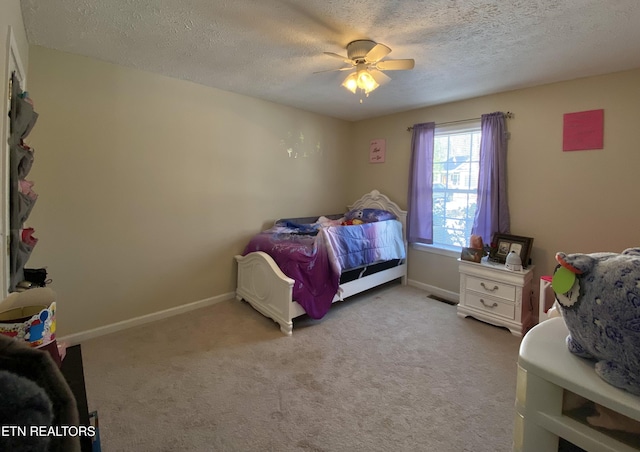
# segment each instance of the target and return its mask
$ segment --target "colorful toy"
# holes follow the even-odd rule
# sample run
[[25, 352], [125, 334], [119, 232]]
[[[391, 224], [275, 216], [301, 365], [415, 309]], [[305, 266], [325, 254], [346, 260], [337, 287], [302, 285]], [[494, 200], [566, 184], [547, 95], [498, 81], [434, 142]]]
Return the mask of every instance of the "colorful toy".
[[568, 254], [556, 253], [556, 259], [560, 265], [556, 269], [552, 281], [552, 285], [560, 311], [570, 333], [566, 340], [569, 351], [581, 357], [596, 360], [595, 371], [607, 383], [640, 396], [640, 248], [631, 248], [619, 253]]
[[26, 291], [13, 293], [0, 302], [0, 334], [28, 342], [31, 347], [38, 347], [46, 345], [54, 341], [56, 336], [56, 309], [55, 294], [50, 288], [35, 288]]

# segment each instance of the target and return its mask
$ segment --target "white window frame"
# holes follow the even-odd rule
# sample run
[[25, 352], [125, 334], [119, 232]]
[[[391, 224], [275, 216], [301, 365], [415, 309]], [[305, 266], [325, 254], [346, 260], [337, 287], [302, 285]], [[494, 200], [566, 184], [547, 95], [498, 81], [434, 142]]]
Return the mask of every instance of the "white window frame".
[[[442, 126], [437, 126], [435, 130], [435, 138], [439, 135], [445, 135], [480, 131], [481, 127], [481, 123], [479, 119], [472, 121], [465, 121], [464, 123], [450, 124]], [[421, 251], [425, 251], [431, 253], [455, 258], [459, 258], [462, 247], [443, 244], [428, 244], [414, 243], [411, 248]]]

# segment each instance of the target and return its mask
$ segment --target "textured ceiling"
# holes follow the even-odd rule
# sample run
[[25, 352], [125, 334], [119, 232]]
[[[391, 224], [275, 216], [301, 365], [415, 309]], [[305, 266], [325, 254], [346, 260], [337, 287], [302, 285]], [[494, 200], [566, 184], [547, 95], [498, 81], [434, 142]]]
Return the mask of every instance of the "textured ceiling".
[[[420, 1], [322, 0], [21, 0], [22, 10], [29, 43], [190, 81], [347, 120], [356, 120], [503, 91], [640, 67], [640, 0], [424, 0]], [[322, 54], [326, 51], [346, 55], [345, 45], [355, 39], [370, 39], [393, 48], [387, 59], [415, 58], [416, 64], [412, 71], [386, 71], [392, 80], [366, 97], [352, 94], [339, 85], [349, 72], [313, 72], [342, 67], [340, 61]]]

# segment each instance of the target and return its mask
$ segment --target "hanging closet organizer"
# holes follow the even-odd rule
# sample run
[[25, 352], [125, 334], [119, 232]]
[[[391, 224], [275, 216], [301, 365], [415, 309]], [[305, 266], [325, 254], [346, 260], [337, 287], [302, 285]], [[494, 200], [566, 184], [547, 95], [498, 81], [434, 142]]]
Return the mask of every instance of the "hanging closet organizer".
[[15, 292], [18, 284], [25, 280], [24, 273], [24, 267], [30, 256], [37, 242], [37, 238], [33, 237], [34, 230], [24, 226], [37, 199], [37, 195], [33, 190], [33, 182], [26, 179], [32, 167], [34, 160], [34, 150], [27, 145], [24, 141], [33, 128], [39, 115], [34, 111], [33, 104], [27, 92], [23, 92], [18, 79], [12, 73], [11, 82], [11, 101], [9, 119], [10, 128], [8, 142], [10, 151], [9, 160], [9, 223], [10, 229], [9, 292]]

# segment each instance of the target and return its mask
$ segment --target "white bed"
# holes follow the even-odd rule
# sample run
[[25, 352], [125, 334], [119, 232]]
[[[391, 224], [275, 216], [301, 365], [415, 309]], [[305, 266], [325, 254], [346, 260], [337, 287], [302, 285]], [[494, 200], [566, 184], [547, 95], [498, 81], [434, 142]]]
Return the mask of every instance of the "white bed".
[[[268, 254], [257, 250], [244, 256], [239, 255], [235, 256], [238, 266], [238, 273], [236, 295], [237, 300], [246, 300], [254, 308], [280, 325], [281, 332], [291, 336], [293, 328], [293, 319], [305, 314], [305, 309], [292, 298], [294, 280], [286, 276]], [[382, 284], [401, 278], [402, 284], [406, 284], [407, 264], [406, 258], [400, 264], [391, 268], [341, 284], [333, 302], [338, 301]], [[406, 211], [400, 209], [400, 207], [376, 189], [365, 195], [349, 206], [347, 210], [358, 209], [380, 209], [389, 211], [395, 214], [402, 225], [406, 253]]]

